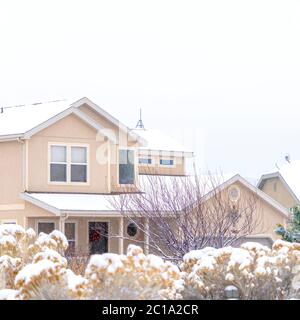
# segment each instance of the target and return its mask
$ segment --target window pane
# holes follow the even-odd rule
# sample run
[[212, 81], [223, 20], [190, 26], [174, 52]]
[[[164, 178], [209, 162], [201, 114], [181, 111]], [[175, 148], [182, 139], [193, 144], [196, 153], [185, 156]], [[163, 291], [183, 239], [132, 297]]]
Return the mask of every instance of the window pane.
[[127, 150], [128, 163], [133, 164], [134, 164], [134, 151], [132, 150]]
[[127, 150], [120, 150], [119, 153], [119, 163], [122, 164], [127, 164]]
[[140, 158], [139, 161], [140, 164], [151, 164], [152, 162], [153, 161], [149, 158]]
[[66, 147], [64, 146], [51, 146], [51, 162], [66, 162]]
[[87, 166], [85, 165], [71, 165], [71, 182], [87, 182]]
[[65, 223], [65, 234], [67, 238], [67, 240], [75, 240], [75, 223]]
[[66, 166], [67, 168], [66, 164], [51, 164], [50, 167], [50, 181], [59, 182], [66, 182], [66, 171], [67, 173]]
[[134, 165], [130, 164], [120, 164], [119, 167], [119, 183], [122, 184], [133, 184], [134, 182]]
[[174, 164], [174, 160], [169, 160], [161, 159], [160, 162], [161, 165], [173, 165]]
[[67, 251], [66, 250], [66, 255], [71, 255], [75, 254], [75, 247], [76, 249], [75, 241], [70, 240], [69, 239], [68, 244], [69, 245]]
[[39, 222], [38, 225], [38, 233], [43, 232], [47, 234], [51, 233], [55, 228], [55, 223], [53, 222]]
[[87, 163], [87, 148], [83, 147], [72, 147], [71, 149], [72, 163]]

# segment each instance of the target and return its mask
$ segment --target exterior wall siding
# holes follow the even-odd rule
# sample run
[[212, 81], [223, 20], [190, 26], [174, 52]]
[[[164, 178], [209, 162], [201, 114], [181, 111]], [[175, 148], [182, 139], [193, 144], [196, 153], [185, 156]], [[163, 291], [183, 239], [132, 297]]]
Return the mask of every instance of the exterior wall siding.
[[272, 178], [266, 180], [261, 190], [270, 196], [285, 207], [290, 208], [294, 207], [298, 204], [290, 193], [287, 189], [285, 185], [281, 182], [279, 178]]

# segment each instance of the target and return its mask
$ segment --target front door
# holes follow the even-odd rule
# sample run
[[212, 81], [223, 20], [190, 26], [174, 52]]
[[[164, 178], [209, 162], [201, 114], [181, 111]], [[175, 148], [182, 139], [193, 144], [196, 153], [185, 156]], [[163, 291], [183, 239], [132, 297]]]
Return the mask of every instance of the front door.
[[89, 236], [89, 252], [91, 255], [96, 254], [100, 254], [107, 253], [108, 251], [108, 223], [106, 222], [100, 222], [96, 221], [94, 222], [89, 222], [88, 228]]

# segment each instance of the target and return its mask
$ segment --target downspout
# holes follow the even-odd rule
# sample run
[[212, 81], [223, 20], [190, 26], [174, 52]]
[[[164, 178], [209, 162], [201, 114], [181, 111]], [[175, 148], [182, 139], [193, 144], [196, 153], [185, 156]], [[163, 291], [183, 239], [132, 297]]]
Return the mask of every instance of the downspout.
[[24, 140], [19, 137], [17, 140], [18, 142], [22, 144], [22, 178], [23, 192], [29, 191], [28, 190], [28, 140]]

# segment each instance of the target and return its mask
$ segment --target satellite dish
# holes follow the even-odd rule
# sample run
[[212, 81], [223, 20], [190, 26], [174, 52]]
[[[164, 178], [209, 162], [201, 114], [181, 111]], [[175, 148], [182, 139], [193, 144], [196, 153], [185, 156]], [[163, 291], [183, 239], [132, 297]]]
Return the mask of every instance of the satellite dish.
[[289, 163], [291, 163], [291, 158], [289, 154], [288, 153], [285, 157], [285, 160]]

